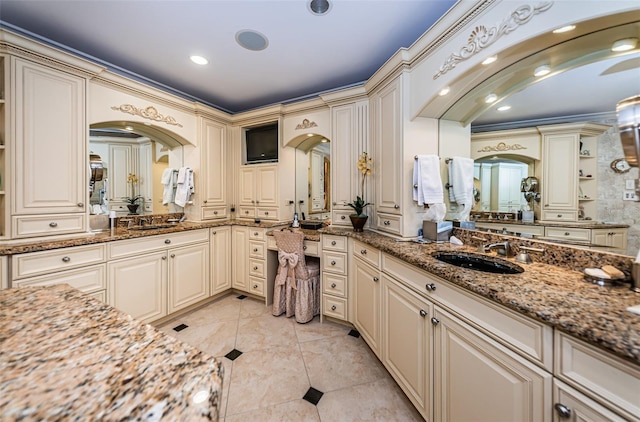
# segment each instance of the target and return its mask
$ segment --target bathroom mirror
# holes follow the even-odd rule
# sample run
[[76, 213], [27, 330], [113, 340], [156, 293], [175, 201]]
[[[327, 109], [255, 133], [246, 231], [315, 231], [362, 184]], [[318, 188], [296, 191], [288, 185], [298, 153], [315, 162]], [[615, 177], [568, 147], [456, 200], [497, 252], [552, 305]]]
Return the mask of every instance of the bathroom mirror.
[[306, 134], [296, 147], [295, 159], [296, 209], [300, 219], [317, 220], [329, 219], [331, 199], [331, 187], [330, 172], [331, 168], [330, 145], [330, 140], [320, 135], [314, 134]]
[[535, 169], [533, 162], [527, 162], [525, 157], [498, 155], [474, 160], [474, 177], [477, 181], [480, 198], [472, 211], [495, 212], [516, 212], [524, 209], [528, 204], [521, 190], [522, 180], [534, 175]]

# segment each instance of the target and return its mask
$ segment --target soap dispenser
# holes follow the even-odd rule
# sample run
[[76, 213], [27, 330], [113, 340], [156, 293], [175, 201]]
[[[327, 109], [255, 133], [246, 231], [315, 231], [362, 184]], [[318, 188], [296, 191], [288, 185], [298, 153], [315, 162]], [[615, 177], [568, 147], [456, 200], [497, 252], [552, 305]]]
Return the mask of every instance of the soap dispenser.
[[298, 212], [294, 213], [292, 225], [293, 228], [298, 228], [299, 226], [299, 225]]

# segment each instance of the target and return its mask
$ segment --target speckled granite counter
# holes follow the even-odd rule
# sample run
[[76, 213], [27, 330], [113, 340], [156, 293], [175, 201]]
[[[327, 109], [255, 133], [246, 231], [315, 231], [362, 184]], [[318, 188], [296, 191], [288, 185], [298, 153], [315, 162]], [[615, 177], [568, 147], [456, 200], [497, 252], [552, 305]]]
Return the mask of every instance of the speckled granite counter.
[[0, 290], [0, 420], [161, 420], [217, 420], [222, 387], [223, 367], [217, 360], [144, 324], [137, 322], [127, 315], [82, 294], [66, 285]]
[[510, 224], [514, 224], [526, 226], [560, 227], [571, 228], [599, 229], [614, 228], [629, 228], [629, 225], [620, 223], [607, 223], [590, 220], [584, 220], [576, 222], [565, 222], [536, 220], [533, 222], [525, 222], [513, 219], [506, 220], [494, 218], [495, 219], [480, 218], [474, 219], [470, 221], [478, 223]]
[[[430, 255], [439, 251], [477, 252], [475, 247], [465, 246], [454, 246], [449, 243], [420, 244], [412, 242], [398, 242], [393, 238], [368, 231], [356, 233], [349, 229], [325, 228], [322, 233], [350, 236], [466, 289], [537, 320], [541, 321], [563, 331], [640, 365], [640, 316], [627, 311], [627, 307], [640, 304], [640, 294], [632, 292], [626, 284], [620, 287], [602, 287], [585, 282], [581, 270], [593, 259], [601, 266], [609, 263], [623, 269], [631, 258], [612, 254], [575, 250], [575, 255], [571, 255], [571, 250], [555, 245], [512, 238], [517, 249], [519, 242], [547, 249], [543, 255], [546, 263], [541, 262], [540, 254], [532, 254], [535, 262], [531, 264], [521, 264], [525, 269], [524, 273], [512, 275], [492, 274], [461, 268], [438, 261]], [[471, 237], [479, 233], [457, 228], [454, 233], [468, 245], [478, 245]], [[481, 234], [490, 242], [504, 240], [504, 236]], [[571, 264], [576, 270], [569, 270]], [[549, 261], [560, 265], [550, 265]]]

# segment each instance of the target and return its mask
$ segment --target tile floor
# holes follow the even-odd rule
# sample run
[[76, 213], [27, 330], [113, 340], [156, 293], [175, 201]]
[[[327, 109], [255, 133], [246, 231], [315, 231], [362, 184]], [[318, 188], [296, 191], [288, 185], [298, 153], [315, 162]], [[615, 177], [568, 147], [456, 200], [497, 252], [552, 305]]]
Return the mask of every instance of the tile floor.
[[[345, 421], [422, 421], [421, 417], [379, 361], [360, 337], [353, 336], [349, 327], [326, 321], [321, 325], [318, 317], [306, 324], [297, 324], [293, 318], [274, 317], [264, 303], [250, 298], [238, 299], [238, 295], [230, 295], [159, 326], [160, 330], [220, 359], [223, 363], [225, 370], [220, 419], [225, 422], [248, 421]], [[181, 324], [188, 326], [178, 331], [173, 330]]]

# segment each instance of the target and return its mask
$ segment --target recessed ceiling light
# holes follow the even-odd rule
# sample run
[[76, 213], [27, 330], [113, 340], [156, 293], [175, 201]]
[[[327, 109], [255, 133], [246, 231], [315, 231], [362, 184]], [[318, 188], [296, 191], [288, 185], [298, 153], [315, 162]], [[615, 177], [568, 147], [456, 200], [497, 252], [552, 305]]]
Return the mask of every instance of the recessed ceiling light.
[[311, 133], [308, 133], [307, 135], [308, 137], [312, 137], [315, 136]]
[[511, 109], [511, 106], [507, 105], [504, 105], [497, 108], [497, 110], [501, 112], [503, 111], [507, 111], [507, 110]]
[[321, 138], [321, 143], [326, 143], [329, 141], [325, 138], [323, 138], [322, 140]]
[[550, 73], [551, 71], [550, 67], [547, 65], [540, 65], [542, 66], [538, 66], [534, 71], [534, 76], [539, 77], [544, 76]]
[[637, 38], [630, 38], [626, 39], [621, 39], [614, 42], [612, 47], [611, 50], [615, 52], [619, 52], [628, 51], [633, 49], [636, 47], [638, 40]]
[[327, 0], [310, 0], [307, 4], [309, 11], [313, 14], [317, 16], [325, 15], [331, 10], [332, 4]]
[[487, 65], [492, 63], [496, 61], [497, 60], [497, 56], [495, 55], [488, 57], [482, 62], [483, 65]]
[[574, 25], [568, 25], [561, 27], [554, 30], [553, 29], [553, 33], [557, 33], [556, 34], [568, 32], [576, 28], [576, 26]]
[[244, 48], [253, 51], [258, 51], [266, 49], [268, 45], [268, 39], [262, 34], [257, 31], [253, 30], [241, 30], [236, 33], [235, 38], [237, 43]]
[[447, 95], [450, 91], [450, 87], [447, 86], [447, 87], [442, 88], [439, 93], [439, 96], [443, 96]]
[[191, 55], [193, 56], [190, 56], [191, 61], [199, 65], [204, 65], [208, 64], [208, 60], [205, 58], [201, 56], [195, 55]]
[[497, 96], [496, 94], [490, 94], [485, 97], [485, 102], [488, 103], [492, 103], [496, 101], [498, 97]]

